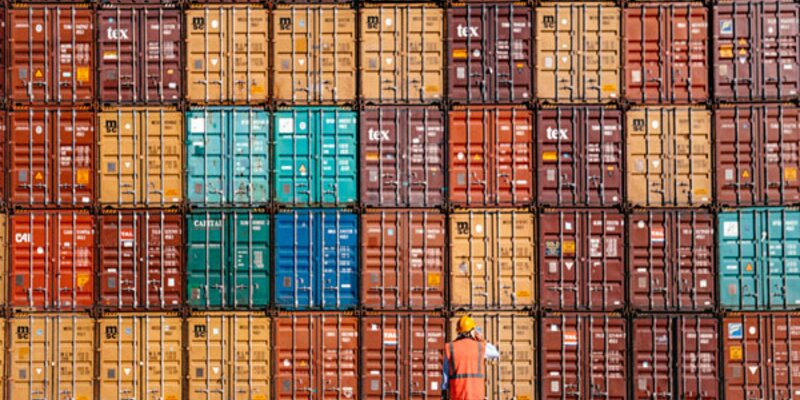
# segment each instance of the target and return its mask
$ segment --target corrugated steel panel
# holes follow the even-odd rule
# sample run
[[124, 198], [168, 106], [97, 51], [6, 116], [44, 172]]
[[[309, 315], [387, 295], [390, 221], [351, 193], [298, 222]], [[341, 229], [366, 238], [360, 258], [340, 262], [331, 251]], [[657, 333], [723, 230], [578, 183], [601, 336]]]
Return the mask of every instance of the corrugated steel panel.
[[[4, 271], [9, 271], [10, 269], [8, 261], [10, 244], [10, 235], [8, 227], [8, 218], [4, 213], [0, 213], [0, 269], [5, 272], [0, 274], [0, 307], [4, 307], [6, 305], [9, 295], [7, 290], [10, 274]], [[2, 390], [2, 382], [0, 382], [0, 390]], [[3, 357], [0, 357], [0, 363], [1, 361]]]
[[437, 211], [423, 211], [400, 209], [369, 210], [361, 216], [361, 282], [361, 304], [371, 309], [393, 310], [404, 309], [417, 310], [440, 309], [445, 306], [444, 282], [446, 242], [447, 238], [445, 216]]
[[337, 104], [356, 101], [356, 12], [349, 6], [299, 4], [291, 6], [280, 6], [272, 12], [272, 43], [274, 78], [273, 97], [278, 103], [299, 104]]
[[417, 107], [385, 107], [369, 108], [360, 112], [360, 200], [363, 205], [379, 207], [434, 207], [443, 205], [445, 197], [445, 156], [446, 150], [444, 113], [435, 108]]
[[357, 129], [357, 113], [343, 108], [329, 107], [299, 107], [284, 111], [274, 112], [273, 138], [275, 147], [275, 200], [281, 204], [298, 205], [321, 204], [340, 205], [356, 202], [358, 194], [356, 184], [358, 172]]
[[275, 300], [277, 306], [292, 309], [347, 309], [356, 307], [358, 303], [358, 216], [348, 211], [329, 209], [283, 211], [275, 217], [275, 230], [278, 235], [274, 244], [276, 256], [275, 277]]
[[264, 308], [269, 305], [270, 299], [271, 244], [270, 217], [266, 213], [249, 210], [232, 210], [220, 211], [206, 210], [205, 212], [195, 211], [187, 215], [187, 293], [189, 304], [196, 308]]
[[450, 304], [452, 308], [485, 309], [529, 308], [535, 304], [535, 265], [534, 214], [512, 210], [471, 209], [457, 211], [449, 215], [450, 243], [450, 293]]
[[448, 167], [449, 171], [449, 203], [459, 206], [474, 207], [501, 206], [501, 207], [530, 205], [533, 201], [535, 188], [533, 181], [534, 154], [533, 149], [533, 113], [527, 110], [509, 107], [470, 107], [463, 110], [455, 110], [448, 113], [449, 141]]
[[800, 211], [794, 209], [776, 208], [742, 208], [721, 212], [718, 216], [718, 241], [720, 300], [722, 307], [735, 310], [777, 310], [800, 309]]
[[200, 206], [219, 205], [266, 205], [270, 199], [270, 160], [269, 113], [262, 110], [241, 107], [229, 108], [212, 107], [186, 112], [186, 121], [187, 195], [189, 202]]
[[636, 108], [626, 113], [626, 155], [627, 201], [634, 206], [655, 207], [695, 207], [712, 203], [712, 189], [711, 185], [713, 172], [711, 153], [711, 112], [697, 107], [651, 107], [647, 108]]
[[366, 103], [399, 104], [414, 104], [438, 102], [443, 99], [444, 83], [444, 13], [442, 9], [432, 5], [399, 3], [382, 5], [367, 4], [359, 10], [361, 43], [360, 50], [360, 96]]

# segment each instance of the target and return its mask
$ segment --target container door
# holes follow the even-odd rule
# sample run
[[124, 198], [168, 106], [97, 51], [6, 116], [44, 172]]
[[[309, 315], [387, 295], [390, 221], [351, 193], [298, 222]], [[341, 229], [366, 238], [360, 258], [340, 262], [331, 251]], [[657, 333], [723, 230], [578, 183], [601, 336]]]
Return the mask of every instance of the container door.
[[315, 112], [310, 109], [298, 109], [287, 112], [275, 112], [275, 170], [276, 200], [281, 203], [296, 204], [310, 204], [317, 196], [315, 180], [320, 178], [317, 174], [315, 136], [313, 124], [316, 124], [317, 117]]
[[54, 247], [50, 250], [56, 253], [55, 260], [56, 264], [52, 271], [55, 275], [51, 278], [54, 283], [54, 306], [58, 308], [91, 308], [93, 303], [94, 285], [94, 221], [92, 216], [88, 215], [72, 213], [60, 213], [53, 216], [57, 220], [53, 227]]
[[512, 211], [495, 214], [488, 234], [494, 239], [491, 258], [487, 262], [488, 273], [493, 276], [492, 301], [494, 306], [504, 308], [533, 307], [535, 296], [534, 267], [535, 263], [534, 252], [534, 214]]
[[355, 112], [340, 111], [336, 109], [324, 109], [319, 112], [317, 124], [319, 128], [317, 131], [321, 137], [317, 153], [321, 157], [318, 185], [320, 198], [314, 200], [327, 204], [333, 204], [337, 205], [355, 202], [357, 194], [356, 188], [357, 166], [357, 150], [356, 145], [357, 137], [356, 122], [357, 118]]
[[450, 201], [456, 204], [467, 206], [479, 206], [489, 203], [493, 194], [490, 184], [491, 174], [490, 166], [492, 150], [494, 121], [491, 111], [487, 110], [475, 111], [469, 110], [451, 112], [449, 116], [449, 126], [451, 130], [449, 137], [449, 164], [450, 174], [448, 184], [450, 188]]
[[250, 109], [241, 109], [237, 108], [232, 111], [230, 123], [231, 129], [227, 139], [231, 141], [229, 148], [231, 149], [226, 181], [228, 182], [228, 195], [225, 201], [235, 204], [244, 204], [251, 205], [268, 203], [270, 199], [270, 171], [271, 161], [269, 157], [269, 116], [267, 112]]
[[759, 247], [760, 251], [759, 260], [762, 264], [760, 269], [765, 275], [762, 280], [766, 286], [764, 293], [768, 298], [764, 300], [764, 304], [771, 309], [797, 309], [800, 305], [800, 212], [795, 210], [777, 209], [766, 209], [760, 213], [762, 222], [760, 229], [762, 241]]
[[53, 200], [58, 205], [88, 206], [92, 204], [95, 196], [94, 173], [95, 156], [94, 115], [90, 112], [84, 112], [73, 110], [57, 110], [55, 116], [55, 125], [53, 135], [53, 175], [51, 184], [57, 190]]
[[141, 197], [138, 179], [142, 173], [139, 158], [139, 151], [141, 147], [141, 125], [135, 111], [127, 112], [119, 110], [99, 113], [100, 142], [99, 146], [100, 156], [100, 204], [107, 205], [139, 204]]
[[95, 327], [94, 320], [86, 317], [59, 317], [45, 317], [53, 318], [55, 322], [52, 335], [53, 341], [49, 344], [52, 348], [50, 389], [53, 391], [50, 395], [52, 399], [92, 399], [94, 395], [93, 387], [94, 379], [94, 351]]
[[404, 370], [407, 362], [403, 358], [403, 351], [408, 344], [401, 340], [407, 336], [405, 331], [407, 319], [395, 314], [396, 315], [371, 316], [363, 318], [362, 322], [361, 331], [363, 346], [361, 350], [362, 373], [364, 377], [362, 386], [364, 391], [363, 395], [365, 400], [382, 399], [387, 393], [396, 393], [397, 398], [409, 398], [404, 391], [408, 386], [403, 378], [407, 376]]
[[227, 54], [230, 50], [227, 44], [228, 26], [227, 7], [204, 7], [199, 9], [191, 9], [186, 11], [187, 34], [186, 43], [186, 80], [188, 87], [187, 99], [192, 102], [202, 103], [223, 102], [229, 97], [227, 75]]
[[363, 245], [361, 252], [363, 268], [361, 272], [362, 276], [363, 288], [361, 295], [361, 303], [369, 308], [382, 309], [398, 309], [404, 307], [404, 267], [407, 267], [408, 257], [404, 257], [410, 250], [403, 246], [408, 222], [404, 213], [381, 210], [381, 212], [367, 213], [362, 216]]
[[407, 368], [405, 374], [407, 378], [406, 388], [406, 397], [411, 400], [420, 400], [441, 397], [442, 369], [444, 358], [444, 349], [446, 341], [445, 318], [412, 315], [406, 318], [406, 326], [403, 330], [403, 348], [407, 349], [405, 356], [404, 364]]
[[357, 242], [358, 234], [357, 219], [355, 215], [338, 211], [331, 212], [323, 211], [318, 214], [321, 219], [314, 227], [315, 232], [319, 235], [316, 257], [318, 260], [316, 265], [320, 265], [319, 282], [314, 284], [319, 288], [319, 295], [318, 300], [323, 308], [330, 309], [342, 309], [351, 308], [357, 305], [358, 293], [358, 246]]
[[143, 165], [141, 169], [144, 176], [140, 181], [141, 185], [142, 200], [146, 206], [155, 207], [168, 207], [175, 206], [183, 200], [183, 126], [182, 113], [178, 112], [165, 111], [161, 109], [148, 110], [142, 111], [142, 148], [141, 152]]
[[407, 295], [406, 302], [409, 309], [434, 309], [443, 307], [445, 303], [444, 296], [444, 283], [443, 276], [445, 269], [446, 223], [445, 218], [442, 214], [431, 212], [409, 212], [407, 226], [403, 233], [403, 242], [407, 244], [399, 249], [407, 264], [406, 281], [403, 290]]
[[190, 398], [202, 398], [208, 400], [233, 400], [234, 397], [229, 396], [229, 366], [232, 362], [230, 351], [233, 346], [229, 325], [229, 317], [206, 315], [188, 319], [188, 361], [189, 365], [188, 378], [188, 390]]
[[318, 387], [317, 400], [328, 400], [344, 398], [359, 398], [358, 389], [360, 383], [358, 353], [358, 319], [354, 317], [344, 317], [338, 314], [334, 315], [324, 314], [319, 317], [320, 321], [318, 327], [318, 347], [315, 352], [317, 359], [311, 361], [318, 367]]
[[733, 212], [723, 212], [718, 215], [719, 242], [719, 268], [720, 300], [723, 307], [734, 309], [754, 309], [763, 304], [763, 297], [762, 290], [759, 286], [764, 273], [758, 259], [763, 256], [759, 248], [757, 235], [762, 234], [760, 228], [761, 224], [759, 212], [750, 209]]
[[[140, 53], [143, 47], [140, 41], [139, 26], [148, 27], [148, 21], [141, 21], [141, 11], [133, 8], [124, 8], [118, 7], [112, 10], [99, 10], [98, 15], [99, 32], [98, 49], [100, 56], [100, 67], [99, 82], [102, 101], [110, 103], [131, 103], [139, 100], [140, 88], [144, 86], [140, 79]], [[143, 45], [148, 46], [149, 42]]]
[[274, 357], [276, 364], [274, 371], [276, 388], [275, 395], [278, 400], [314, 400], [320, 398], [319, 392], [320, 388], [317, 375], [320, 362], [327, 362], [318, 351], [319, 345], [318, 325], [320, 321], [318, 317], [292, 314], [275, 318], [274, 341]]
[[51, 396], [54, 374], [51, 368], [52, 352], [46, 350], [54, 345], [52, 331], [53, 319], [45, 317], [29, 315], [24, 317], [20, 316], [10, 319], [10, 357], [9, 361], [11, 372], [9, 379], [9, 392], [10, 398], [31, 400], [36, 399], [60, 398]]
[[160, 316], [141, 316], [142, 321], [140, 331], [142, 335], [141, 342], [145, 345], [139, 347], [141, 368], [139, 384], [139, 399], [153, 399], [176, 400], [181, 399], [184, 380], [182, 374], [183, 361], [182, 324], [182, 319]]
[[144, 60], [141, 70], [143, 76], [136, 93], [137, 98], [148, 103], [176, 103], [181, 96], [182, 82], [182, 67], [181, 63], [183, 40], [181, 36], [182, 26], [182, 16], [180, 10], [164, 9], [160, 8], [156, 11], [147, 8], [137, 10], [142, 20], [146, 21], [141, 30], [143, 48], [139, 50], [143, 55]]
[[488, 211], [451, 214], [449, 223], [450, 227], [451, 287], [461, 289], [450, 293], [451, 306], [473, 308], [489, 307], [492, 303], [494, 298], [491, 289], [493, 285], [490, 262], [494, 245], [490, 229], [494, 224], [495, 215]]
[[108, 214], [98, 217], [98, 227], [100, 235], [100, 248], [99, 252], [101, 269], [99, 273], [100, 285], [100, 299], [103, 306], [119, 308], [128, 307], [136, 307], [140, 304], [137, 295], [141, 292], [139, 276], [138, 260], [142, 257], [138, 243], [139, 228], [142, 223], [139, 213], [126, 213], [119, 212], [112, 214]]
[[[403, 169], [402, 186], [399, 190], [407, 192], [407, 198], [399, 206], [406, 204], [413, 207], [434, 207], [442, 204], [445, 195], [444, 190], [444, 178], [446, 145], [444, 133], [445, 127], [444, 115], [439, 111], [426, 109], [421, 112], [410, 108], [405, 115], [405, 123], [400, 122], [400, 126], [404, 133], [402, 137], [406, 151], [404, 155], [408, 166]], [[402, 149], [398, 154], [403, 154]]]
[[178, 308], [182, 303], [184, 263], [183, 246], [183, 239], [184, 235], [182, 219], [180, 215], [154, 211], [149, 211], [144, 213], [141, 225], [142, 231], [139, 235], [140, 253], [145, 256], [144, 263], [138, 269], [143, 272], [141, 277], [142, 281], [141, 286], [145, 291], [138, 293], [143, 297], [138, 301], [148, 309], [155, 308]]
[[228, 353], [226, 357], [228, 366], [224, 376], [229, 393], [222, 398], [233, 400], [266, 400], [271, 397], [270, 374], [271, 368], [270, 361], [271, 347], [270, 318], [239, 314], [228, 317], [229, 338], [226, 344]]
[[200, 111], [187, 111], [187, 147], [188, 196], [191, 203], [203, 205], [218, 205], [226, 203], [226, 186], [228, 182], [224, 175], [226, 162], [229, 152], [225, 138], [228, 128], [228, 121], [230, 110], [221, 108], [207, 108]]
[[207, 308], [224, 306], [226, 293], [224, 286], [225, 280], [225, 249], [228, 244], [225, 230], [226, 220], [226, 214], [221, 212], [193, 213], [187, 216], [188, 231], [187, 270], [187, 294], [189, 298], [189, 303], [194, 307]]
[[232, 254], [226, 256], [231, 258], [230, 263], [234, 268], [230, 268], [228, 280], [225, 285], [229, 290], [230, 298], [226, 301], [235, 307], [262, 308], [268, 306], [270, 301], [270, 223], [268, 214], [248, 212], [232, 212], [227, 223], [231, 226]]
[[146, 378], [140, 374], [140, 362], [145, 360], [140, 358], [142, 345], [141, 341], [141, 321], [136, 317], [119, 317], [100, 318], [99, 325], [99, 348], [100, 378], [98, 383], [100, 387], [100, 397], [104, 399], [142, 398], [145, 393], [140, 393], [139, 382]]
[[276, 237], [275, 247], [276, 255], [276, 292], [275, 296], [277, 305], [293, 309], [310, 308], [314, 306], [316, 297], [314, 289], [314, 266], [319, 264], [315, 257], [319, 253], [315, 252], [319, 239], [314, 231], [320, 214], [308, 211], [295, 211], [291, 213], [283, 213], [276, 215], [275, 220], [276, 226], [274, 231], [280, 234]]
[[262, 103], [268, 98], [268, 45], [269, 41], [268, 18], [267, 10], [254, 6], [232, 7], [227, 9], [229, 14], [226, 18], [224, 36], [231, 42], [225, 44], [226, 52], [221, 58], [229, 63], [230, 73], [224, 73], [229, 88], [226, 96], [233, 102]]

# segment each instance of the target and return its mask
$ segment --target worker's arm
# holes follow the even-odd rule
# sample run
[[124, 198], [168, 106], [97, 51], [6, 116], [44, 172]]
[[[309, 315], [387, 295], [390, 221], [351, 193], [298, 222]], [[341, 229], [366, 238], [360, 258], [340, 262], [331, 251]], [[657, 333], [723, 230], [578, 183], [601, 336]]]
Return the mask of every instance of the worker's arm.
[[488, 342], [485, 342], [486, 345], [485, 350], [485, 359], [490, 360], [495, 360], [499, 359], [500, 355], [499, 352], [495, 346]]

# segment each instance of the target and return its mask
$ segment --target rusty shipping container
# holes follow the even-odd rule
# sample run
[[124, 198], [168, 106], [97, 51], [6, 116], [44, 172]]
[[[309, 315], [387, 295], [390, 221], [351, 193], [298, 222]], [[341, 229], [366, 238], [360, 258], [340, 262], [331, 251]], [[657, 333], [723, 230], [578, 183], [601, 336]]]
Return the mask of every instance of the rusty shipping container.
[[542, 386], [539, 398], [543, 400], [573, 398], [620, 400], [627, 398], [627, 359], [629, 350], [627, 346], [627, 323], [623, 317], [605, 314], [584, 314], [547, 315], [541, 319], [541, 362]]
[[532, 74], [533, 54], [533, 42], [532, 33], [533, 15], [530, 7], [517, 4], [466, 4], [447, 9], [448, 31], [448, 98], [456, 102], [473, 103], [525, 103], [533, 98]]
[[309, 400], [338, 399], [358, 399], [361, 380], [359, 373], [358, 350], [359, 319], [342, 313], [316, 312], [312, 313], [294, 313], [282, 314], [274, 318], [274, 350], [275, 367], [272, 375], [275, 381], [275, 400], [291, 400], [302, 398]]
[[444, 13], [442, 9], [428, 4], [404, 4], [400, 3], [380, 5], [366, 3], [359, 13], [360, 35], [360, 96], [367, 104], [414, 104], [439, 102], [443, 99], [444, 81]]
[[542, 101], [564, 103], [605, 102], [616, 100], [620, 97], [621, 74], [620, 61], [621, 57], [620, 42], [621, 29], [620, 22], [620, 8], [605, 2], [544, 2], [535, 9], [536, 18], [536, 88], [537, 98]]
[[160, 210], [122, 211], [107, 212], [97, 217], [97, 228], [99, 235], [98, 269], [97, 274], [100, 281], [98, 305], [115, 310], [144, 309], [145, 310], [174, 309], [182, 306], [183, 280], [185, 265], [183, 250], [183, 217], [177, 213]]
[[472, 209], [453, 212], [449, 217], [450, 240], [449, 244], [450, 272], [450, 287], [454, 289], [450, 293], [450, 306], [455, 309], [463, 308], [477, 310], [531, 308], [535, 302], [535, 265], [534, 214], [522, 211], [511, 210]]
[[184, 129], [182, 113], [161, 108], [119, 108], [111, 111], [106, 111], [98, 113], [99, 139], [99, 201], [103, 207], [171, 207], [179, 205], [183, 198], [183, 147]]
[[369, 108], [360, 112], [360, 193], [361, 201], [365, 206], [384, 207], [436, 207], [444, 204], [445, 196], [445, 124], [444, 113], [436, 108], [416, 107], [379, 107]]
[[530, 205], [534, 200], [533, 167], [534, 162], [533, 143], [533, 112], [524, 109], [501, 107], [470, 107], [465, 109], [452, 111], [448, 114], [449, 136], [448, 164], [449, 174], [449, 197], [450, 203], [457, 206], [474, 207], [486, 207], [495, 206], [502, 207]]
[[546, 210], [539, 215], [539, 236], [538, 240], [539, 260], [539, 305], [547, 310], [566, 311], [582, 310], [595, 311], [605, 311], [622, 310], [625, 305], [625, 223], [623, 214], [613, 210], [595, 210], [562, 209], [558, 210]]
[[[537, 398], [536, 359], [537, 344], [535, 319], [526, 313], [518, 312], [487, 313], [483, 312], [471, 312], [471, 317], [476, 321], [476, 328], [485, 340], [495, 346], [500, 354], [499, 360], [484, 364], [486, 368], [485, 392], [487, 400], [532, 400]], [[448, 321], [449, 340], [455, 339], [457, 322], [461, 315], [457, 314]]]
[[639, 104], [686, 104], [701, 103], [707, 100], [709, 95], [708, 72], [709, 65], [707, 53], [708, 49], [708, 12], [704, 4], [699, 2], [674, 3], [665, 2], [661, 3], [632, 3], [627, 5], [623, 12], [623, 45], [624, 97], [631, 102]]
[[621, 111], [595, 106], [549, 108], [541, 110], [537, 114], [537, 199], [539, 204], [558, 207], [571, 206], [601, 206], [605, 207], [618, 205], [622, 202], [623, 170], [623, 119]]
[[442, 394], [442, 368], [446, 338], [445, 318], [423, 314], [387, 314], [376, 315], [370, 314], [361, 318], [360, 330], [362, 338], [361, 354], [362, 400], [382, 400], [389, 396], [401, 399], [415, 400], [440, 398]]
[[713, 215], [707, 211], [691, 210], [649, 210], [636, 212], [629, 215], [628, 232], [629, 241], [628, 266], [629, 291], [628, 300], [633, 309], [645, 311], [713, 311], [716, 304], [716, 271]]
[[800, 108], [786, 105], [755, 105], [751, 104], [719, 109], [715, 113], [716, 143], [715, 148], [716, 166], [716, 199], [719, 204], [730, 206], [769, 205], [800, 205], [800, 180], [797, 173], [800, 168]]
[[19, 314], [9, 320], [10, 340], [10, 350], [8, 384], [9, 399], [18, 400], [64, 399], [87, 400], [94, 398], [94, 360], [95, 322], [90, 317], [74, 314]]
[[77, 104], [86, 105], [91, 104], [94, 98], [94, 31], [92, 10], [83, 5], [16, 5], [8, 11], [8, 24], [9, 39], [8, 46], [9, 100], [15, 104]]
[[716, 69], [714, 93], [717, 100], [739, 102], [772, 100], [781, 101], [800, 97], [800, 3], [784, 0], [767, 0], [755, 2], [740, 0], [732, 0], [713, 5], [714, 31], [713, 61]]
[[181, 62], [183, 42], [181, 38], [182, 22], [181, 11], [176, 8], [149, 6], [138, 4], [105, 6], [97, 11], [98, 38], [97, 43], [99, 56], [98, 61], [99, 98], [101, 102], [111, 104], [175, 104], [179, 101], [182, 91]]
[[717, 319], [709, 315], [687, 315], [653, 315], [636, 317], [632, 322], [633, 347], [631, 350], [633, 359], [633, 399], [649, 400], [662, 398], [681, 399], [719, 399], [720, 371], [718, 346], [719, 340], [719, 328]]
[[186, 78], [187, 89], [186, 98], [190, 103], [205, 104], [267, 103], [268, 95], [269, 56], [268, 43], [268, 11], [261, 5], [228, 5], [216, 4], [189, 8], [185, 14], [186, 28], [185, 48], [186, 54]]
[[53, 108], [31, 109], [9, 112], [9, 129], [8, 148], [10, 161], [9, 176], [9, 201], [13, 206], [28, 207], [43, 207], [47, 206], [68, 207], [92, 207], [95, 197], [95, 145], [94, 114], [89, 111], [77, 110], [73, 108]]
[[796, 382], [800, 382], [800, 318], [796, 314], [774, 313], [749, 313], [728, 316], [722, 320], [723, 328], [724, 393], [722, 398], [730, 400], [741, 400], [757, 398], [769, 399], [790, 399], [800, 397], [800, 388]]
[[183, 365], [182, 328], [182, 320], [176, 316], [160, 314], [110, 314], [98, 319], [98, 362], [100, 372], [98, 382], [100, 398], [105, 400], [148, 399], [180, 400], [182, 396], [183, 383], [182, 370]]
[[371, 309], [394, 310], [404, 309], [417, 310], [442, 309], [445, 304], [444, 285], [446, 242], [447, 236], [445, 216], [438, 211], [426, 210], [377, 209], [366, 211], [361, 217], [362, 238], [361, 243], [361, 305]]
[[272, 50], [274, 76], [273, 97], [280, 104], [331, 104], [354, 103], [356, 90], [356, 12], [349, 5], [305, 5], [280, 6], [272, 12]]
[[208, 400], [266, 400], [270, 398], [271, 388], [270, 372], [271, 368], [271, 348], [272, 340], [270, 319], [262, 314], [239, 312], [206, 312], [196, 313], [186, 321], [188, 332], [187, 344], [188, 380], [185, 384], [188, 389], [188, 399], [202, 398]]
[[712, 172], [711, 112], [697, 107], [652, 107], [648, 108], [635, 108], [626, 113], [626, 154], [627, 200], [633, 207], [696, 207], [710, 204], [712, 200]]
[[10, 257], [9, 276], [13, 283], [10, 289], [10, 305], [17, 309], [46, 310], [60, 310], [87, 309], [92, 307], [94, 298], [94, 251], [95, 245], [94, 218], [86, 213], [73, 211], [39, 211], [18, 212], [10, 217], [10, 235], [14, 240], [10, 247]]

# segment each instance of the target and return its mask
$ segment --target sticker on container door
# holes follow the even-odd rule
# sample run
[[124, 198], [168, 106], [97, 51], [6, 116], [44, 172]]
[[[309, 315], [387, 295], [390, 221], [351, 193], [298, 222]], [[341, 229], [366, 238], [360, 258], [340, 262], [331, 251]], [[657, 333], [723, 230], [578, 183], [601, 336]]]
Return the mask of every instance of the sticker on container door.
[[735, 322], [737, 323], [728, 323], [728, 332], [729, 330], [728, 337], [730, 339], [743, 339], [743, 324], [741, 323]]
[[738, 237], [739, 235], [739, 229], [738, 222], [736, 221], [725, 221], [723, 224], [723, 232], [724, 236], [729, 237]]
[[743, 356], [743, 351], [741, 346], [731, 346], [729, 350], [729, 357], [731, 361], [738, 361], [742, 360]]
[[[205, 131], [205, 118], [203, 117], [192, 117], [190, 121], [190, 130], [194, 133], [204, 133]], [[202, 142], [200, 142], [201, 144], [202, 146]]]
[[729, 35], [733, 33], [733, 21], [728, 19], [724, 20], [720, 20], [720, 33], [724, 35]]
[[577, 331], [571, 330], [566, 330], [563, 334], [563, 340], [564, 346], [577, 346], [578, 342], [578, 336]]
[[398, 344], [398, 334], [396, 329], [385, 329], [383, 335], [383, 344], [387, 346], [397, 346]]
[[294, 123], [294, 119], [292, 118], [279, 118], [278, 122], [279, 132], [280, 133], [292, 133], [293, 131]]
[[652, 228], [651, 229], [651, 233], [650, 238], [651, 244], [664, 244], [665, 242], [665, 229], [662, 227], [654, 227]]

